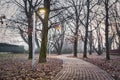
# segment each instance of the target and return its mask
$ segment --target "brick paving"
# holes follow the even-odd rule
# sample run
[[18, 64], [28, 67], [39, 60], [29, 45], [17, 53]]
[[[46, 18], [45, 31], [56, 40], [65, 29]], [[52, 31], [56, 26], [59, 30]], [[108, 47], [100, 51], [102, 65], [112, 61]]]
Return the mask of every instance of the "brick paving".
[[88, 62], [84, 61], [83, 60], [71, 57], [66, 57], [66, 55], [60, 55], [62, 56], [58, 56], [58, 58], [63, 60], [63, 69], [55, 76], [53, 80], [114, 80], [110, 75], [103, 70], [96, 66]]

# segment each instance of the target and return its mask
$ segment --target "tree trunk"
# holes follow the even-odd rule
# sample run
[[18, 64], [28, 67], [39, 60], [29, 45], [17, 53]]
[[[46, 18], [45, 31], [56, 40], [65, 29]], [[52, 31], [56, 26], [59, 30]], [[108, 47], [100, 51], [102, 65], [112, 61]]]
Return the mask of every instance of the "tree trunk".
[[62, 48], [60, 46], [57, 51], [58, 55], [61, 55], [61, 52]]
[[87, 41], [88, 37], [88, 32], [89, 20], [89, 12], [90, 2], [91, 1], [87, 0], [87, 19], [85, 29], [86, 29], [85, 32], [85, 36], [84, 49], [83, 58], [87, 58], [87, 45], [88, 39]]
[[29, 50], [29, 54], [28, 59], [32, 59], [32, 48], [33, 50], [32, 41], [32, 17], [31, 17], [29, 18], [28, 19], [28, 42]]
[[[32, 16], [32, 12], [33, 14], [32, 10], [32, 6], [28, 5], [31, 3], [28, 3], [28, 0], [23, 0], [24, 4], [24, 8], [25, 6], [24, 10], [27, 18], [28, 30], [28, 40], [29, 54], [28, 59], [32, 59], [32, 48], [33, 50], [32, 41], [32, 30], [33, 26], [32, 28], [33, 24], [32, 19], [33, 21]], [[32, 4], [32, 1], [31, 2]], [[29, 6], [29, 7], [28, 8], [28, 6]]]
[[96, 32], [97, 32], [98, 40], [98, 53], [97, 51], [98, 55], [101, 55], [103, 53], [101, 47], [101, 42], [102, 44], [101, 40], [100, 29], [99, 27]]
[[42, 37], [41, 45], [39, 59], [39, 63], [43, 63], [46, 62], [46, 53], [47, 49], [46, 51], [47, 45], [47, 38], [48, 32], [47, 27], [48, 25], [47, 24], [43, 24]]
[[39, 42], [37, 38], [37, 34], [35, 32], [35, 41], [38, 49], [39, 48], [40, 48]]
[[77, 52], [78, 40], [77, 36], [75, 36], [74, 45], [74, 57], [77, 57]]
[[90, 31], [89, 42], [89, 48], [90, 46], [89, 55], [93, 54], [92, 53], [92, 49], [93, 51], [92, 46], [93, 42], [92, 37], [92, 31]]
[[47, 48], [47, 44], [48, 30], [48, 23], [50, 10], [50, 0], [44, 0], [44, 7], [46, 10], [42, 24], [43, 24], [42, 33], [42, 38], [40, 52], [39, 59], [39, 63], [43, 63], [46, 62], [46, 56]]
[[78, 36], [79, 24], [79, 11], [77, 10], [77, 6], [75, 9], [76, 21], [75, 19], [76, 23], [76, 26], [74, 36], [74, 46], [73, 51], [74, 49], [74, 55], [72, 56], [77, 57], [77, 53], [78, 43]]
[[[79, 30], [78, 19], [76, 18], [76, 30], [75, 31], [74, 37], [76, 37], [74, 38], [75, 40], [74, 40], [74, 55], [72, 56], [77, 57], [77, 48], [78, 48], [78, 30]], [[77, 17], [77, 16], [76, 16]]]
[[109, 41], [108, 39], [109, 35], [108, 37], [109, 33], [109, 24], [108, 19], [109, 17], [108, 10], [109, 12], [108, 8], [109, 10], [108, 6], [109, 0], [105, 0], [105, 8], [106, 14], [105, 27], [105, 34], [106, 46], [106, 59], [109, 60], [110, 60], [109, 49]]

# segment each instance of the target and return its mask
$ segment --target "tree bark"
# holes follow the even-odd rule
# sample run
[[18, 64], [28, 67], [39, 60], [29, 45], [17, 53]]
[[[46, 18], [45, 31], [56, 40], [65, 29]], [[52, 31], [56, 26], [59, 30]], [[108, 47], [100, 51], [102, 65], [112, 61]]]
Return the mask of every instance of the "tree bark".
[[93, 42], [92, 35], [92, 31], [90, 31], [89, 40], [89, 48], [90, 46], [89, 55], [93, 54], [92, 53], [92, 49], [93, 51], [92, 46]]
[[77, 50], [78, 44], [78, 40], [77, 36], [75, 36], [74, 45], [74, 57], [77, 57]]
[[[29, 54], [28, 59], [32, 59], [32, 48], [33, 50], [32, 41], [32, 34], [31, 32], [28, 36], [28, 42], [29, 50]], [[29, 26], [28, 28], [30, 28]]]
[[109, 41], [108, 39], [109, 35], [108, 37], [109, 33], [109, 24], [108, 20], [109, 16], [108, 12], [109, 10], [108, 6], [109, 0], [105, 0], [105, 9], [106, 13], [105, 26], [105, 34], [106, 46], [106, 59], [109, 60], [110, 60], [109, 49]]
[[87, 45], [88, 39], [87, 41], [88, 37], [88, 32], [89, 20], [89, 11], [90, 13], [89, 9], [90, 5], [90, 1], [88, 0], [87, 1], [87, 17], [85, 29], [85, 36], [84, 49], [83, 58], [87, 58]]
[[32, 31], [33, 27], [31, 26], [33, 26], [32, 22], [33, 24], [32, 19], [33, 21], [32, 16], [32, 12], [33, 14], [32, 10], [32, 6], [30, 4], [32, 4], [32, 0], [29, 4], [28, 2], [28, 0], [23, 0], [24, 4], [24, 8], [25, 6], [24, 10], [27, 18], [28, 28], [28, 40], [29, 54], [28, 59], [32, 59], [32, 48], [33, 50], [32, 41]]
[[40, 52], [39, 59], [39, 63], [43, 63], [46, 62], [46, 56], [47, 48], [47, 44], [48, 30], [48, 23], [50, 10], [50, 0], [44, 0], [44, 7], [46, 10], [42, 24], [43, 24], [42, 33], [42, 38]]
[[[32, 59], [32, 48], [33, 50], [32, 41], [32, 17], [29, 17], [28, 20], [28, 42], [29, 50], [29, 54], [28, 59]], [[31, 16], [32, 16], [32, 15], [31, 14]]]
[[46, 55], [47, 49], [46, 51], [47, 45], [47, 40], [48, 32], [47, 28], [48, 24], [45, 24], [46, 22], [43, 24], [42, 37], [41, 45], [39, 59], [39, 63], [43, 63], [46, 62]]

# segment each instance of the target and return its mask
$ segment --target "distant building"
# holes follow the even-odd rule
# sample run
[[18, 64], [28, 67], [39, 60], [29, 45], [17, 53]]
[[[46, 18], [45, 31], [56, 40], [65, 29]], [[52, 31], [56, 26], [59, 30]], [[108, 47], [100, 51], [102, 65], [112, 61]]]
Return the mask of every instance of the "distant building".
[[24, 46], [13, 45], [11, 44], [4, 43], [0, 43], [0, 52], [8, 52], [19, 53], [23, 53], [25, 51]]

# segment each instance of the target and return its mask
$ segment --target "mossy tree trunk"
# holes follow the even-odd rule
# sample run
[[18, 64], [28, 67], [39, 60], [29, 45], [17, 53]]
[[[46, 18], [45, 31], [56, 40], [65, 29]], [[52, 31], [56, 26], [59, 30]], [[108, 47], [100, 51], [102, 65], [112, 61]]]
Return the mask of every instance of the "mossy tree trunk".
[[44, 13], [44, 18], [42, 22], [43, 26], [42, 31], [42, 38], [40, 51], [39, 58], [39, 63], [43, 63], [46, 62], [46, 55], [47, 49], [46, 51], [47, 47], [47, 43], [48, 31], [48, 23], [50, 10], [50, 0], [44, 0], [44, 7], [46, 10], [45, 15]]

